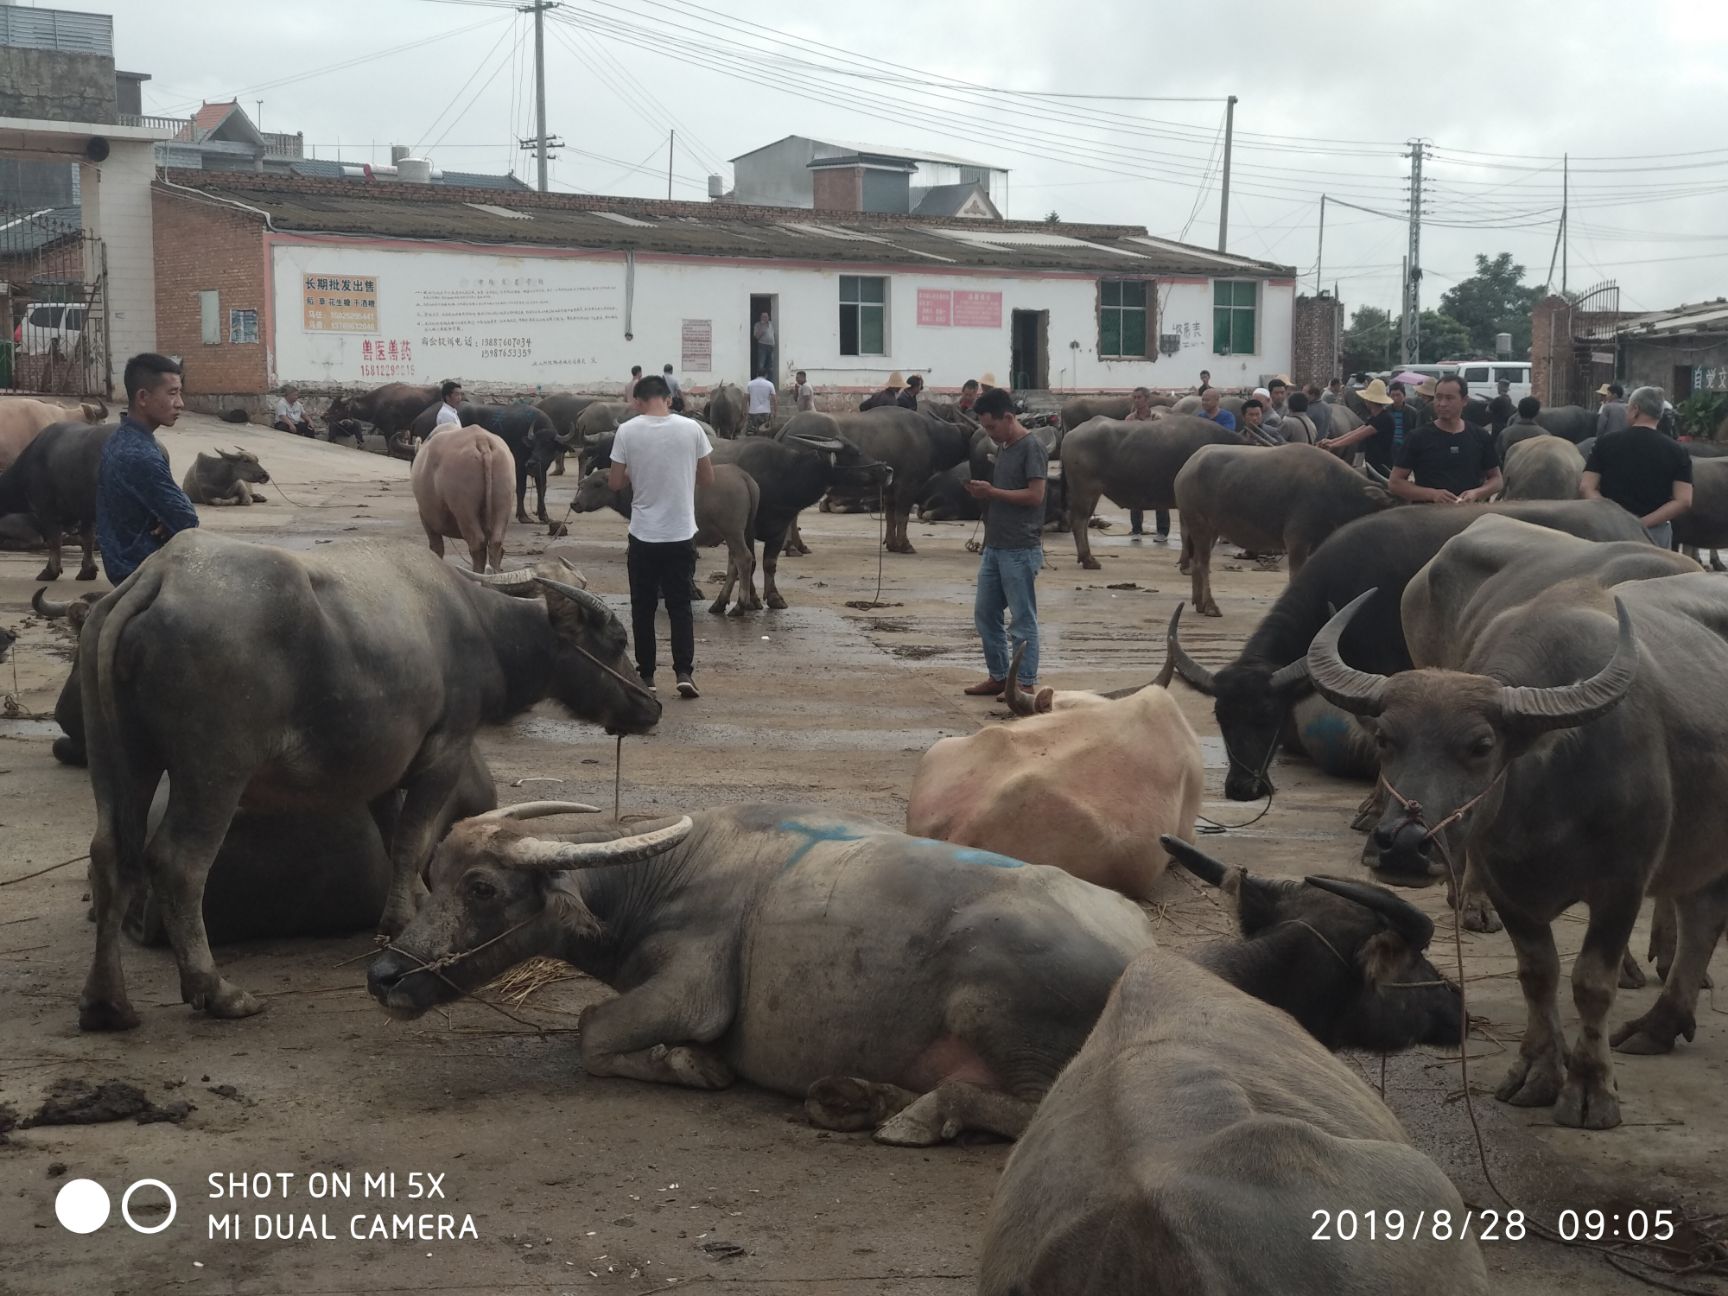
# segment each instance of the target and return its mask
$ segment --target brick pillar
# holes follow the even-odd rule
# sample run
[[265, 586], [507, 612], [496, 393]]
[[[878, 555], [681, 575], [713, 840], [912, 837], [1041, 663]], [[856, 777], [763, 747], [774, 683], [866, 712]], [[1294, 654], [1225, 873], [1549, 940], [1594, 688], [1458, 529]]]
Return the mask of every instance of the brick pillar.
[[1531, 392], [1547, 407], [1573, 403], [1578, 382], [1572, 332], [1573, 305], [1559, 295], [1551, 295], [1538, 302], [1532, 310]]
[[1338, 341], [1341, 335], [1342, 304], [1331, 296], [1312, 297], [1297, 297], [1294, 314], [1291, 377], [1298, 386], [1313, 381], [1324, 387], [1338, 372]]

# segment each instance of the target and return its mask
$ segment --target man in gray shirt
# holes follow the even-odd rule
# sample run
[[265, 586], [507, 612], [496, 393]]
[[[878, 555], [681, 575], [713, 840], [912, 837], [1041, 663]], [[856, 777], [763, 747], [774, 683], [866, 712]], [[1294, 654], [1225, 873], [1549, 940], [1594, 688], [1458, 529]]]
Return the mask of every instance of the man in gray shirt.
[[[975, 599], [975, 624], [982, 641], [989, 678], [964, 690], [967, 695], [993, 697], [1004, 692], [1011, 659], [1008, 640], [1026, 648], [1020, 666], [1020, 688], [1036, 687], [1039, 642], [1036, 618], [1035, 578], [1043, 563], [1042, 534], [1048, 456], [1041, 443], [1013, 415], [1011, 393], [993, 387], [980, 395], [972, 411], [998, 449], [992, 481], [970, 480], [964, 486], [970, 496], [987, 502], [984, 541]], [[1004, 611], [1012, 617], [1006, 634], [1003, 622]]]
[[1626, 402], [1623, 387], [1616, 382], [1600, 386], [1597, 393], [1604, 400], [1598, 411], [1597, 430], [1598, 439], [1627, 428], [1630, 422], [1628, 406]]

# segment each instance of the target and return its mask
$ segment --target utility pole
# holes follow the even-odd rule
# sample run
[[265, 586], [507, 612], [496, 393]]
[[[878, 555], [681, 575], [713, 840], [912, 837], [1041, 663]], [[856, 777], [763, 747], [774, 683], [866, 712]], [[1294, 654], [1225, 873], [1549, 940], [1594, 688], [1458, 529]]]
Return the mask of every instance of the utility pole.
[[1324, 221], [1327, 197], [1323, 193], [1320, 207], [1315, 289], [1315, 297], [1319, 296], [1321, 292], [1324, 237]]
[[1401, 359], [1406, 365], [1418, 363], [1420, 347], [1420, 232], [1423, 194], [1422, 167], [1425, 151], [1424, 141], [1417, 139], [1411, 141], [1410, 207], [1409, 220], [1409, 248], [1407, 256], [1405, 310], [1401, 344]]
[[675, 129], [669, 132], [667, 179], [667, 200], [671, 200], [673, 196], [673, 173], [675, 141]]
[[547, 10], [559, 7], [558, 0], [534, 0], [529, 4], [519, 6], [519, 12], [533, 13], [535, 31], [536, 99], [536, 135], [530, 139], [520, 141], [523, 148], [534, 146], [537, 157], [537, 188], [541, 193], [548, 190], [548, 148], [561, 146], [562, 140], [548, 136], [546, 117], [546, 86], [544, 48], [544, 15]]
[[1562, 253], [1562, 296], [1566, 292], [1568, 276], [1569, 246], [1569, 153], [1563, 155], [1563, 202], [1561, 224], [1563, 234]]
[[1227, 236], [1233, 136], [1233, 118], [1237, 97], [1233, 94], [1227, 97], [1227, 107], [1222, 172], [1218, 251], [1222, 253], [1227, 251]]

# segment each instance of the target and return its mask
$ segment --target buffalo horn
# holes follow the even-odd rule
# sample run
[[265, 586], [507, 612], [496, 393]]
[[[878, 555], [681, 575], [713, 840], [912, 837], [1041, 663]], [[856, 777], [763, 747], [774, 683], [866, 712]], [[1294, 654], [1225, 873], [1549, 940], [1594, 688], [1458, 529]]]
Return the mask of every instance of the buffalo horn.
[[1573, 684], [1551, 687], [1501, 687], [1501, 704], [1503, 716], [1525, 730], [1545, 731], [1585, 724], [1606, 713], [1626, 695], [1637, 673], [1638, 651], [1630, 617], [1620, 598], [1614, 599], [1618, 626], [1618, 639], [1614, 655], [1602, 669], [1588, 679]]
[[476, 573], [464, 566], [449, 564], [464, 577], [476, 583], [488, 586], [513, 595], [532, 595], [535, 576], [531, 569], [520, 569], [507, 572]]
[[1206, 854], [1187, 841], [1173, 835], [1161, 835], [1159, 841], [1175, 860], [1211, 886], [1222, 887], [1227, 873], [1227, 867], [1220, 861]]
[[1192, 659], [1181, 645], [1179, 637], [1179, 621], [1186, 602], [1181, 602], [1177, 606], [1168, 625], [1166, 639], [1168, 653], [1177, 673], [1191, 686], [1205, 695], [1212, 696], [1216, 694], [1213, 673]]
[[815, 449], [831, 453], [838, 453], [847, 448], [847, 443], [837, 438], [795, 434], [786, 437], [786, 441], [794, 441]]
[[1037, 713], [1035, 700], [1020, 690], [1018, 682], [1020, 666], [1027, 645], [1023, 640], [1015, 646], [1005, 684], [1003, 699], [1013, 713], [1019, 716], [1030, 716]]
[[533, 579], [542, 587], [562, 595], [586, 609], [604, 616], [611, 616], [610, 610], [603, 600], [588, 591], [567, 583], [536, 575]]
[[1358, 596], [1331, 618], [1311, 643], [1306, 659], [1308, 673], [1317, 691], [1340, 707], [1359, 715], [1377, 715], [1383, 706], [1388, 677], [1357, 670], [1345, 664], [1339, 655], [1338, 646], [1342, 634], [1362, 605], [1378, 592], [1376, 587]]
[[52, 619], [65, 618], [69, 614], [71, 603], [54, 601], [46, 598], [46, 585], [36, 591], [31, 600], [32, 609], [40, 615]]
[[1304, 879], [1309, 885], [1364, 906], [1385, 919], [1392, 928], [1416, 950], [1426, 949], [1433, 936], [1435, 926], [1430, 918], [1410, 903], [1377, 887], [1354, 881], [1323, 876], [1309, 876]]
[[1306, 685], [1309, 681], [1309, 670], [1306, 658], [1298, 658], [1273, 674], [1270, 679], [1269, 686], [1274, 693], [1286, 692], [1300, 685]]
[[1370, 464], [1365, 461], [1363, 467], [1364, 475], [1374, 484], [1383, 487], [1389, 486], [1389, 476], [1381, 473]]
[[600, 813], [599, 808], [588, 804], [568, 801], [541, 800], [500, 807], [472, 817], [477, 821], [514, 821], [568, 813]]
[[667, 851], [683, 841], [693, 828], [693, 821], [686, 815], [645, 831], [626, 835], [622, 829], [582, 835], [600, 840], [564, 841], [553, 839], [521, 838], [509, 843], [503, 850], [503, 861], [506, 866], [526, 871], [561, 871], [626, 864], [644, 860]]

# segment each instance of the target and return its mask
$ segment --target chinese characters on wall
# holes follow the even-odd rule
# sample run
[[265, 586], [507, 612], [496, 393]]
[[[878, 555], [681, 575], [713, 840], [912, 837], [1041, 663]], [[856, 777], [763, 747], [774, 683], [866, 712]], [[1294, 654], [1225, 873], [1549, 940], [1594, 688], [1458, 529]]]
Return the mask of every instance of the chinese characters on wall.
[[372, 333], [379, 331], [377, 278], [368, 276], [348, 276], [307, 273], [303, 275], [303, 326], [307, 331]]

